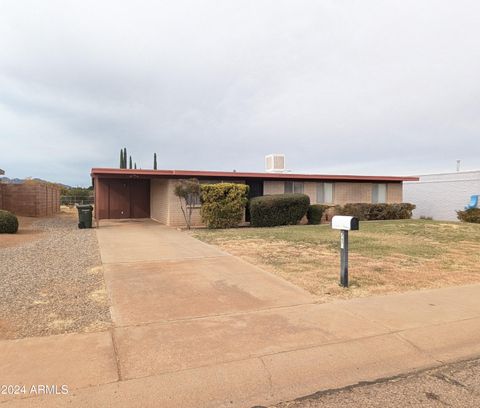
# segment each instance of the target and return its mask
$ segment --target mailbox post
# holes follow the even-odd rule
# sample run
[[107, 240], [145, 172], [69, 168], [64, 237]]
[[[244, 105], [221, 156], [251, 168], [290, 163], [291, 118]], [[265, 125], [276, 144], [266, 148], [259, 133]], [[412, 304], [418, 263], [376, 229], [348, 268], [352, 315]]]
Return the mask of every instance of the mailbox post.
[[358, 218], [349, 216], [334, 216], [332, 219], [332, 229], [340, 230], [340, 253], [341, 257], [340, 274], [340, 285], [344, 287], [348, 287], [348, 245], [349, 247], [348, 238], [348, 232], [351, 230], [359, 230], [359, 223]]

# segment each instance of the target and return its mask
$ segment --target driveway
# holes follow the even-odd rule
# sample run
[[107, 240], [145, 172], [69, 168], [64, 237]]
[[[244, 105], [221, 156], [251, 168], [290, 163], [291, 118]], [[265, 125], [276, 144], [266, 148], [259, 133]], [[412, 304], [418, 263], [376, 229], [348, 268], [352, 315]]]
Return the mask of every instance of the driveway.
[[[71, 393], [67, 396], [36, 397], [8, 402], [6, 406], [231, 407], [268, 405], [320, 391], [393, 376], [480, 355], [480, 285], [474, 285], [320, 304], [308, 293], [237, 258], [199, 241], [180, 231], [162, 226], [150, 220], [103, 222], [97, 233], [115, 328], [107, 332], [52, 337], [0, 343], [0, 352], [5, 358], [0, 364], [0, 384], [12, 377], [24, 382], [57, 383], [69, 378]], [[26, 363], [34, 361], [36, 369], [33, 377]], [[18, 367], [18, 355], [22, 355], [22, 367]]]
[[175, 229], [163, 226], [151, 220], [121, 221], [102, 222], [102, 227], [97, 231], [106, 282], [112, 300], [112, 314], [115, 324], [120, 327], [132, 325], [158, 323], [249, 311], [255, 311], [315, 302], [314, 298], [307, 292], [291, 284], [237, 258], [227, 254], [184, 233]]

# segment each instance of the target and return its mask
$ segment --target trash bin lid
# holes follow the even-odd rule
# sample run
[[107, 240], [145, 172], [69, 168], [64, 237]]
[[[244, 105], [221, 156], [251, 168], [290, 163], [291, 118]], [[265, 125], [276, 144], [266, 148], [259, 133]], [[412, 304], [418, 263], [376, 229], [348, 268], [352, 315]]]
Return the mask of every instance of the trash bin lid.
[[93, 206], [89, 204], [77, 204], [76, 207], [78, 209], [86, 209], [93, 210]]

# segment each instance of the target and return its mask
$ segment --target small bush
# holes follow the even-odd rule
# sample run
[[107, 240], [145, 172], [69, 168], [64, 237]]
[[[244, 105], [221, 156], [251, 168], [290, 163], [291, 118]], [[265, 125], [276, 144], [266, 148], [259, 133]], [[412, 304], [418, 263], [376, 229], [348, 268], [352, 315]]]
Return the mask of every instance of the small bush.
[[480, 208], [471, 208], [473, 209], [469, 209], [462, 211], [457, 211], [457, 216], [460, 221], [471, 223], [480, 223]]
[[17, 217], [12, 213], [8, 211], [2, 210], [0, 210], [0, 233], [10, 233], [12, 234], [17, 232], [18, 230], [19, 225]]
[[257, 227], [268, 227], [282, 225], [295, 225], [305, 216], [309, 207], [310, 201], [309, 197], [304, 194], [278, 194], [276, 195], [271, 195], [256, 197], [250, 200], [250, 211], [251, 225]]
[[378, 204], [362, 203], [348, 203], [343, 206], [336, 206], [335, 214], [342, 215], [348, 215], [357, 217], [360, 220], [385, 220], [408, 219], [412, 218], [412, 213], [415, 208], [415, 205], [408, 203], [388, 204], [382, 203]]
[[312, 204], [314, 205], [310, 205], [308, 209], [307, 214], [308, 223], [313, 225], [318, 224], [320, 224], [324, 213], [330, 207], [326, 205], [316, 204]]
[[201, 214], [202, 219], [208, 228], [227, 228], [236, 227], [242, 220], [248, 200], [247, 198], [249, 189], [247, 185], [243, 184], [229, 183], [220, 183], [216, 184], [202, 184], [200, 187], [201, 203], [202, 201]]

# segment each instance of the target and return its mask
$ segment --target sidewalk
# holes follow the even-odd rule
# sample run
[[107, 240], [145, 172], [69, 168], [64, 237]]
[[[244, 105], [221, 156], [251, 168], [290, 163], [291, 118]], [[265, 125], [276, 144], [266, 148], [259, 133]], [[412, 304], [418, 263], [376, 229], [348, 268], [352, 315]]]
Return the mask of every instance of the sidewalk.
[[112, 311], [115, 327], [109, 332], [77, 334], [0, 342], [0, 384], [68, 384], [71, 392], [65, 396], [32, 397], [8, 401], [9, 396], [0, 396], [5, 406], [37, 407], [50, 406], [187, 407], [247, 407], [257, 405], [270, 405], [320, 391], [396, 375], [480, 355], [480, 285], [433, 290], [320, 304], [310, 294], [239, 259], [198, 241], [183, 233], [149, 222], [108, 224], [97, 231], [105, 270], [105, 276], [112, 303]]

